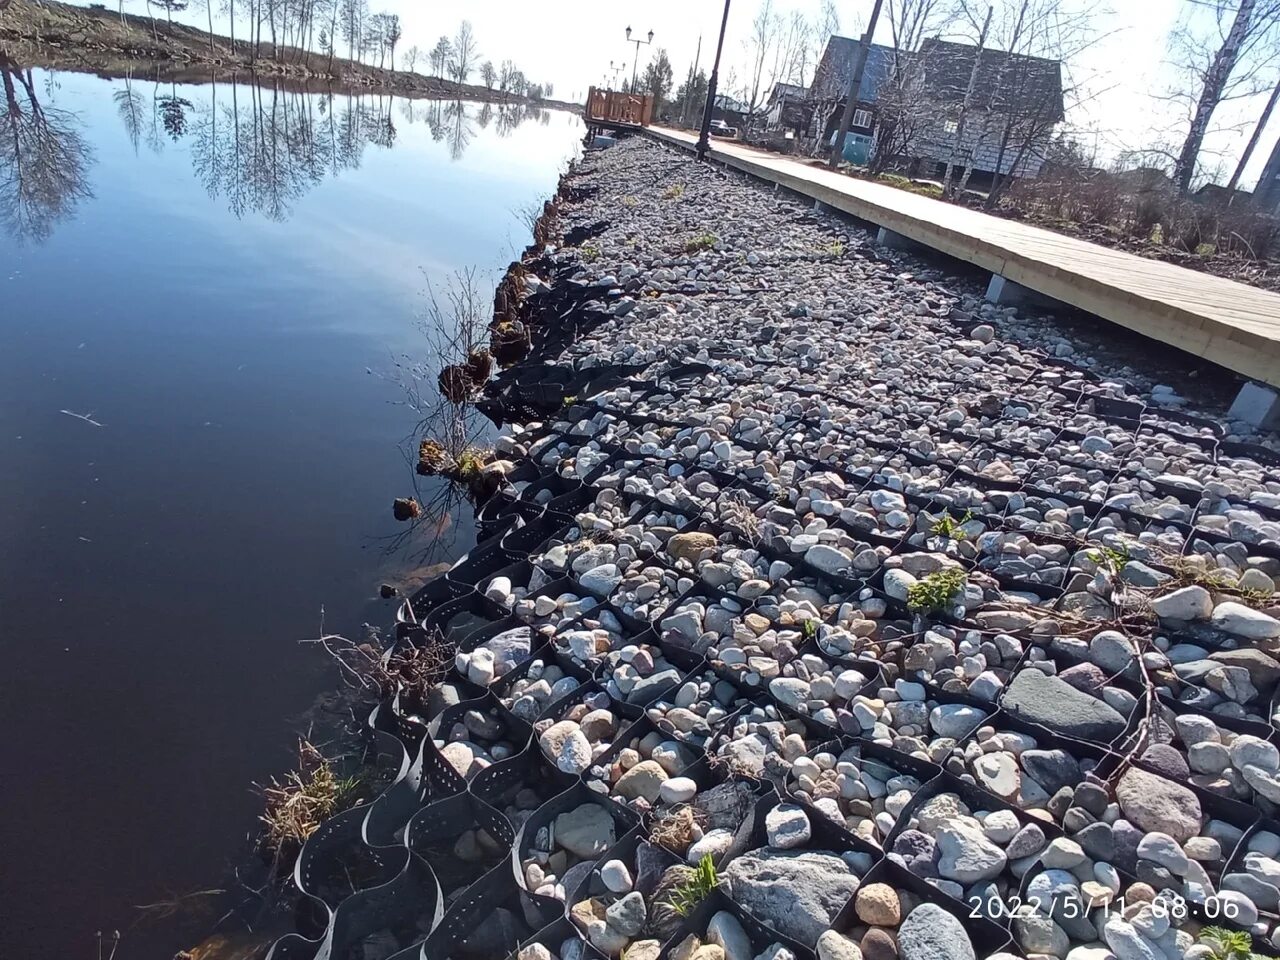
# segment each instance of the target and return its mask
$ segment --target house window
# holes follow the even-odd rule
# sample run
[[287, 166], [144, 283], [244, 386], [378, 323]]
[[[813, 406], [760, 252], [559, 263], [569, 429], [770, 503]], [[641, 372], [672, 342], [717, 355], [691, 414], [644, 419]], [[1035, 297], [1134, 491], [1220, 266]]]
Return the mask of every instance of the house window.
[[947, 120], [944, 125], [945, 132], [952, 135], [958, 131], [958, 122], [954, 120]]
[[872, 125], [872, 117], [869, 110], [861, 109], [856, 109], [853, 116], [852, 123], [853, 127], [868, 128]]

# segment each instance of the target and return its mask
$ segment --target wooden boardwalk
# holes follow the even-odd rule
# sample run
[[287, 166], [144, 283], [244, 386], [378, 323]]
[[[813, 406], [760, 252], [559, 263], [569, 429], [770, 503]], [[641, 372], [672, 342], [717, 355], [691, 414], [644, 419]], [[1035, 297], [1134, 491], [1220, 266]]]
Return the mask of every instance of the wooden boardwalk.
[[[973, 264], [1024, 287], [1203, 358], [1251, 379], [1280, 387], [1280, 294], [1106, 247], [879, 184], [842, 175], [789, 158], [724, 141], [713, 141], [711, 156], [726, 165], [776, 183], [913, 241]], [[646, 134], [685, 149], [695, 145], [696, 135], [668, 128], [649, 127]]]

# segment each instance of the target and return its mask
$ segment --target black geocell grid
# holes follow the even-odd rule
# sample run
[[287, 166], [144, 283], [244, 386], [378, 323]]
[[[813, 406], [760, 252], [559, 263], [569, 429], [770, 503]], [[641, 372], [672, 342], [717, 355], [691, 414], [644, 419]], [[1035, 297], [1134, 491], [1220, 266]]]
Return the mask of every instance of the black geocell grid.
[[[572, 796], [585, 797], [567, 776], [555, 771], [532, 739], [516, 756], [499, 761], [466, 784], [440, 756], [430, 736], [404, 734], [405, 723], [399, 723], [395, 734], [373, 728], [389, 753], [396, 749], [382, 741], [393, 739], [402, 753], [401, 774], [378, 802], [338, 816], [309, 840], [299, 858], [295, 879], [306, 900], [317, 903], [302, 931], [315, 930], [316, 917], [327, 917], [320, 939], [291, 936], [276, 944], [272, 957], [338, 956], [366, 935], [386, 927], [401, 934], [410, 929], [422, 933], [421, 943], [410, 943], [397, 956], [445, 957], [494, 907], [508, 903], [511, 895], [518, 893], [540, 919], [545, 919], [553, 931], [570, 931], [557, 903], [548, 903], [524, 889], [519, 839], [498, 809], [503, 793], [522, 785], [542, 783], [547, 790], [568, 786]], [[551, 519], [550, 529], [564, 529], [568, 515], [556, 515], [549, 505], [540, 513], [521, 498], [514, 498], [504, 512], [518, 517], [517, 526], [480, 545], [451, 572], [447, 594], [429, 586], [409, 603], [418, 619], [444, 603], [458, 605], [479, 594], [492, 577], [518, 563], [519, 550], [506, 548], [510, 534]], [[491, 837], [512, 847], [511, 858], [494, 864], [488, 872], [473, 880], [444, 912], [442, 885], [436, 874], [450, 871], [443, 862], [434, 867], [423, 849], [433, 840], [450, 839], [474, 827], [484, 827]], [[1007, 492], [1024, 493], [1040, 465], [1048, 462], [1057, 439], [1076, 433], [1062, 428], [1043, 449], [1009, 448], [956, 430], [942, 429], [938, 432], [963, 445], [954, 463], [939, 462], [939, 491], [945, 491], [956, 478], [980, 485], [983, 479], [956, 465], [969, 453], [984, 447], [1025, 457], [1026, 469], [1022, 483]], [[315, 890], [324, 867], [344, 857], [362, 856], [375, 866], [369, 887], [336, 903], [328, 902]], [[822, 736], [822, 726], [772, 701], [767, 688], [741, 686], [739, 677], [706, 660], [684, 672], [679, 683], [713, 670], [712, 675], [736, 685], [741, 694], [739, 711], [730, 711], [710, 733], [712, 738], [721, 724], [732, 724], [747, 704], [768, 704], [779, 717], [795, 717], [810, 724], [812, 741]], [[863, 440], [881, 456], [860, 467], [861, 478], [848, 473], [846, 495], [889, 488], [876, 479], [879, 470], [899, 455], [921, 467], [929, 458], [911, 453], [908, 440], [893, 445], [840, 430], [849, 440]], [[634, 721], [616, 734], [612, 753], [658, 725], [633, 704], [617, 705], [621, 719]], [[637, 624], [623, 625], [623, 642], [645, 641], [672, 658], [689, 655], [680, 648], [672, 648], [660, 632]], [[940, 512], [949, 508], [935, 496], [906, 498], [913, 522], [892, 546], [890, 556], [906, 548], [916, 512]], [[588, 478], [593, 479], [630, 461], [664, 463], [655, 457], [625, 452], [625, 446], [599, 444], [614, 451]], [[922, 784], [922, 797], [962, 784], [969, 795], [983, 791], [940, 771]], [[681, 426], [601, 405], [599, 411], [619, 422], [645, 427]], [[692, 588], [672, 600], [654, 624], [692, 598], [730, 597], [696, 582]], [[853, 597], [863, 588], [808, 567], [794, 556], [790, 558], [809, 578], [832, 585], [836, 594], [845, 585]], [[1108, 511], [1169, 528], [1174, 524], [1104, 507], [1102, 501], [1091, 501], [1084, 506], [1091, 517], [1090, 531]], [[577, 664], [555, 645], [536, 645], [530, 659], [551, 657], [587, 676], [586, 664]], [[570, 481], [552, 503], [574, 493], [583, 507], [593, 505], [598, 488], [587, 482], [577, 485]], [[480, 706], [501, 708], [508, 724], [515, 720], [507, 708], [490, 693], [452, 707], [459, 717], [462, 711]], [[622, 499], [626, 505], [679, 513], [681, 506], [627, 494]], [[688, 523], [680, 530], [707, 529], [715, 523], [715, 512], [705, 509], [685, 513]], [[805, 415], [790, 418], [777, 432], [783, 442], [803, 428], [818, 433]], [[547, 708], [542, 716], [556, 716], [580, 699], [588, 689], [604, 690], [592, 683]], [[594, 439], [562, 429], [558, 434], [549, 426], [548, 436], [575, 448]], [[896, 751], [845, 735], [841, 744], [892, 756]], [[986, 723], [998, 728], [1018, 722], [992, 704]], [[387, 807], [393, 806], [397, 794], [401, 796], [399, 816], [406, 817], [400, 830], [389, 830]], [[954, 913], [965, 907], [930, 886], [929, 896]], [[620, 835], [618, 847], [639, 842], [644, 824], [638, 824]], [[664, 551], [645, 562], [670, 568], [673, 573], [689, 577], [690, 572], [675, 568]], [[808, 463], [806, 474], [841, 470], [837, 464]], [[1039, 727], [1034, 734], [1043, 744], [1067, 741]], [[720, 490], [754, 490], [755, 482], [739, 479], [735, 485], [721, 485]], [[761, 782], [757, 788], [778, 802], [779, 785]], [[755, 922], [751, 929], [778, 942], [787, 940]], [[1096, 750], [1109, 757], [1111, 745], [1079, 745], [1081, 752]], [[1083, 395], [1062, 405], [1077, 413], [1087, 400]], [[658, 384], [651, 384], [631, 406], [661, 390]], [[697, 473], [701, 464], [677, 459], [686, 472]], [[705, 927], [707, 916], [690, 917], [689, 928]], [[1190, 523], [1185, 528], [1184, 549], [1190, 544], [1190, 535], [1200, 535]], [[996, 796], [988, 794], [990, 809], [1008, 806]], [[723, 530], [742, 546], [750, 545], [728, 526]], [[868, 535], [864, 529], [843, 528], [860, 541]], [[565, 806], [562, 793], [547, 801], [555, 809]], [[849, 835], [850, 848], [865, 849], [865, 841]], [[733, 444], [740, 450], [761, 449], [738, 439]], [[701, 757], [703, 750], [686, 739], [686, 749]], [[832, 398], [852, 410], [869, 406]], [[907, 766], [920, 761], [898, 753], [899, 762]], [[1017, 420], [1002, 420], [986, 426], [999, 428], [999, 424], [1018, 425]], [[809, 757], [830, 747], [822, 743], [809, 751]], [[988, 523], [1004, 519], [995, 515], [978, 517]], [[842, 737], [839, 729], [827, 728], [828, 737]], [[452, 892], [460, 878], [448, 877], [447, 884]], [[759, 604], [744, 603], [741, 617]], [[877, 570], [866, 575], [863, 584], [876, 580]], [[1140, 416], [1134, 426], [1134, 436], [1143, 428]], [[618, 816], [625, 819], [629, 812], [619, 805]], [[726, 904], [734, 912], [743, 915], [739, 906]], [[525, 557], [536, 557], [536, 550], [525, 550]], [[575, 900], [575, 891], [567, 891], [570, 904]], [[906, 810], [900, 820], [906, 823], [911, 811]], [[1022, 531], [1035, 542], [1037, 533]], [[1049, 488], [1042, 493], [1062, 497]], [[533, 823], [546, 821], [535, 813]], [[507, 780], [506, 791], [495, 787]], [[1140, 731], [1128, 730], [1126, 736], [1136, 736]], [[1122, 471], [1111, 471], [1112, 482]], [[590, 611], [577, 621], [591, 619]], [[375, 844], [374, 837], [390, 842]]]
[[[339, 958], [370, 933], [390, 928], [403, 947], [393, 957], [443, 960], [494, 911], [517, 903], [540, 927], [528, 941], [552, 947], [581, 932], [567, 917], [567, 907], [592, 889], [594, 873], [561, 904], [526, 890], [521, 852], [528, 848], [528, 831], [581, 802], [602, 803], [618, 824], [614, 846], [600, 855], [632, 863], [651, 822], [602, 792], [598, 766], [577, 777], [556, 770], [530, 735], [517, 753], [464, 780], [440, 754], [429, 729], [404, 715], [395, 700], [379, 705], [369, 717], [369, 734], [399, 768], [394, 782], [374, 802], [334, 817], [306, 842], [298, 860], [299, 932], [277, 941], [269, 957]], [[1184, 554], [1198, 537], [1216, 543], [1221, 536], [1190, 523], [1163, 520], [1105, 505], [1112, 484], [1128, 476], [1123, 465], [1104, 467], [1080, 456], [1055, 459], [1055, 447], [1086, 435], [1061, 423], [1084, 413], [1129, 430], [1136, 444], [1167, 437], [1199, 447], [1215, 465], [1220, 456], [1260, 456], [1255, 450], [1158, 423], [1175, 419], [1214, 434], [1213, 424], [1162, 412], [1156, 418], [1139, 403], [1058, 387], [1059, 400], [1031, 414], [1056, 418], [1052, 439], [1038, 447], [1001, 440], [1028, 423], [1012, 416], [948, 427], [935, 416], [894, 416], [893, 424], [907, 431], [889, 439], [839, 426], [834, 432], [872, 456], [853, 471], [805, 457], [794, 446], [798, 432], [820, 444], [822, 418], [803, 409], [769, 430], [773, 446], [731, 440], [738, 452], [771, 452], [803, 461], [803, 477], [828, 471], [844, 477], [847, 498], [891, 487], [877, 477], [889, 463], [932, 469], [939, 483], [932, 495], [904, 495], [912, 522], [896, 536], [871, 539], [867, 530], [830, 521], [861, 542], [887, 546], [891, 557], [918, 546], [909, 543], [919, 514], [964, 513], [946, 493], [954, 481], [1007, 494], [1004, 511], [976, 516], [990, 530], [1018, 533], [1035, 543], [1063, 543], [1064, 538], [1021, 527], [1009, 514], [1013, 497], [1031, 495], [1082, 508], [1089, 524], [1074, 541], [1077, 547], [1106, 515], [1182, 533]], [[725, 400], [720, 390], [687, 390], [711, 365], [673, 361], [677, 375], [668, 378], [656, 363], [647, 382], [633, 369], [571, 421], [551, 419], [523, 439], [534, 443], [521, 470], [530, 490], [551, 489], [548, 505], [506, 491], [481, 511], [483, 539], [454, 569], [403, 604], [396, 643], [426, 643], [432, 635], [418, 624], [443, 624], [460, 609], [482, 610], [494, 622], [515, 626], [520, 622], [482, 596], [485, 584], [500, 572], [530, 575], [543, 546], [573, 530], [574, 514], [595, 505], [599, 479], [633, 462], [714, 473], [721, 493], [738, 491], [760, 503], [770, 498], [767, 477], [725, 475], [718, 465], [642, 454], [639, 436], [647, 429], [689, 430], [689, 425], [664, 419], [650, 399], [699, 400], [707, 407]], [[905, 770], [928, 771], [917, 800], [899, 816], [886, 846], [928, 796], [951, 789], [995, 809], [1010, 808], [1004, 800], [916, 758], [847, 734], [776, 702], [765, 685], [745, 684], [741, 675], [671, 642], [658, 625], [690, 599], [733, 599], [679, 566], [664, 550], [642, 561], [692, 582], [645, 622], [616, 611], [622, 644], [645, 642], [682, 670], [677, 686], [691, 679], [719, 678], [735, 686], [737, 697], [699, 745], [647, 710], [670, 690], [642, 703], [612, 702], [619, 721], [610, 755], [654, 728], [680, 740], [696, 759], [685, 770], [704, 787], [731, 775], [749, 782], [762, 810], [793, 796], [786, 781], [743, 778], [708, 760], [736, 724], [751, 714], [803, 723], [808, 756], [855, 749], [862, 755]], [[487, 690], [476, 689], [454, 670], [451, 680], [475, 695], [431, 720], [437, 733], [470, 708], [493, 712], [512, 730], [522, 725], [504, 698], [519, 671], [535, 660], [556, 663], [582, 682], [578, 689], [545, 707], [539, 719], [560, 716], [590, 691], [606, 691], [608, 664], [576, 661], [554, 638], [597, 617], [602, 605], [533, 640], [527, 660]], [[982, 956], [1010, 943], [1007, 925], [968, 919], [966, 907], [882, 857], [883, 850], [815, 815], [815, 843], [874, 855], [866, 882], [879, 879], [914, 891], [964, 920]], [[982, 725], [1029, 734], [1043, 747], [1059, 745], [1107, 770], [1129, 762], [1130, 744], [1149, 734], [1138, 709], [1118, 744], [1072, 741], [987, 703], [929, 687], [937, 702], [970, 703], [986, 711]], [[715, 505], [625, 494], [624, 507], [684, 515], [682, 530], [710, 530], [726, 545], [754, 546], [717, 516]], [[903, 618], [907, 611], [877, 588], [885, 565], [854, 578], [822, 573], [793, 554], [785, 557], [807, 580], [825, 585], [830, 595], [854, 600], [867, 589], [890, 604], [890, 617]], [[478, 877], [439, 857], [437, 847], [480, 827], [502, 848]], [[1039, 468], [1064, 463], [1083, 473], [1097, 469], [1111, 479], [1101, 499], [1060, 494]], [[842, 412], [884, 419], [874, 405], [818, 387], [792, 386], [789, 404], [828, 403]], [[963, 468], [968, 455], [987, 452], [1019, 457], [1024, 464], [1014, 483], [993, 482]], [[560, 443], [569, 456], [592, 443], [608, 456], [581, 481], [559, 473], [560, 461], [539, 462]], [[757, 947], [780, 941], [808, 959], [809, 945], [791, 943], [718, 892], [711, 909], [727, 909], [743, 920]], [[366, 865], [361, 891], [334, 902], [323, 881], [326, 871], [358, 860]], [[1256, 813], [1195, 788], [1205, 808], [1239, 825], [1248, 838], [1262, 828]], [[548, 796], [518, 832], [500, 811], [516, 791], [527, 786]], [[912, 448], [923, 436], [960, 445], [956, 457], [935, 459]], [[1027, 385], [1046, 368], [1069, 369], [1087, 382], [1092, 375], [1055, 358], [1035, 357], [1044, 363], [1022, 382]], [[887, 383], [885, 392], [946, 407], [943, 399]], [[686, 932], [704, 930], [710, 914], [703, 909], [691, 915], [664, 953]], [[603, 416], [606, 428], [589, 437], [573, 433], [575, 422]], [[553, 571], [541, 591], [567, 590], [571, 582]], [[481, 627], [456, 641], [465, 649], [496, 628]], [[844, 666], [860, 662], [835, 657], [815, 643], [805, 650]], [[597, 439], [611, 424], [624, 429], [617, 442]], [[846, 930], [852, 921], [850, 902], [833, 923]], [[1046, 584], [1003, 581], [1004, 589], [1031, 590]], [[1228, 868], [1243, 858], [1244, 840], [1228, 855]], [[750, 385], [750, 369], [721, 389]], [[604, 372], [565, 383], [607, 383]], [[739, 619], [762, 605], [742, 600]], [[981, 570], [981, 557], [961, 562], [970, 571]], [[1062, 590], [1040, 594], [1060, 606]], [[993, 635], [963, 621], [951, 626]], [[1045, 825], [1050, 837], [1062, 834], [1057, 823]], [[626, 402], [613, 402], [620, 388], [630, 394]], [[1185, 489], [1157, 492], [1186, 497]], [[1169, 701], [1164, 710], [1189, 709]], [[1029, 668], [1026, 656], [1012, 671]], [[764, 830], [759, 816], [750, 829]]]

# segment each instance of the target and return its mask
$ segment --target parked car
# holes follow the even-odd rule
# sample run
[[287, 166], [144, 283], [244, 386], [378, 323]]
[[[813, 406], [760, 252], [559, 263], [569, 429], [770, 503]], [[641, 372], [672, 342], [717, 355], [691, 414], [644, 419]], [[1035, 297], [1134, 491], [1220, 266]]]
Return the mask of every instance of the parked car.
[[737, 132], [736, 128], [731, 127], [722, 120], [713, 120], [710, 125], [709, 131], [712, 136], [731, 138], [736, 136]]

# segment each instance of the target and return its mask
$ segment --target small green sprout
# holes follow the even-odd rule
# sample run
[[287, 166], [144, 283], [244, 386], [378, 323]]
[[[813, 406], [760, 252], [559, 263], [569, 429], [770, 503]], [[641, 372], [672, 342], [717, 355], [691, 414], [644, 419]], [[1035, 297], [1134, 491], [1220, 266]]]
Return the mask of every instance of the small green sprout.
[[686, 253], [694, 253], [712, 249], [718, 241], [718, 237], [714, 234], [709, 232], [704, 232], [695, 236], [687, 242], [684, 249]]
[[1230, 930], [1215, 926], [1202, 928], [1200, 935], [1200, 943], [1212, 950], [1216, 960], [1248, 960], [1252, 955], [1252, 937], [1248, 932]]
[[966, 535], [961, 527], [973, 518], [972, 510], [968, 510], [958, 522], [950, 514], [945, 513], [931, 525], [931, 533], [935, 536], [957, 541], [966, 539]]
[[914, 612], [943, 612], [963, 590], [966, 582], [966, 574], [962, 568], [951, 567], [930, 574], [910, 587], [908, 593], [908, 608]]
[[710, 854], [706, 854], [699, 861], [691, 878], [674, 889], [672, 896], [672, 904], [675, 911], [680, 917], [687, 917], [719, 884], [719, 877], [714, 863]]
[[1090, 550], [1087, 555], [1097, 566], [1105, 566], [1116, 572], [1120, 571], [1132, 558], [1127, 545], [1123, 544], [1118, 548], [1104, 546]]

